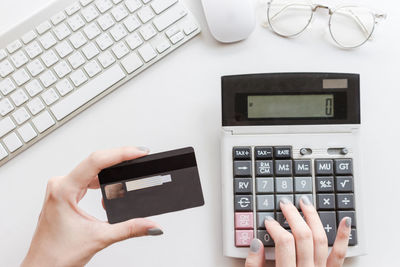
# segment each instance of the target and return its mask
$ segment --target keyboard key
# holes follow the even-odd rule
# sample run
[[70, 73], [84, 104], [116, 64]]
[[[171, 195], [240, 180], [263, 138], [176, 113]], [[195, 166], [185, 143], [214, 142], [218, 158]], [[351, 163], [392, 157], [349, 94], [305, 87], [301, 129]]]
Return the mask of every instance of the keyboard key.
[[257, 194], [274, 193], [274, 179], [271, 177], [267, 177], [269, 178], [256, 178], [256, 192]]
[[110, 33], [115, 41], [117, 42], [126, 37], [128, 33], [127, 32], [122, 24], [117, 24], [117, 25], [113, 27], [110, 31]]
[[171, 43], [174, 44], [178, 43], [179, 41], [183, 40], [184, 36], [184, 35], [180, 30], [179, 32], [170, 38]]
[[351, 175], [353, 172], [353, 168], [352, 159], [336, 159], [334, 160], [335, 164], [335, 174], [338, 175]]
[[25, 87], [26, 90], [31, 97], [33, 97], [42, 91], [43, 89], [39, 82], [36, 80], [32, 80], [34, 81], [29, 82]]
[[350, 233], [349, 240], [349, 246], [353, 246], [357, 245], [358, 241], [357, 240], [357, 232], [355, 228], [352, 228]]
[[86, 61], [85, 60], [81, 54], [80, 52], [75, 52], [75, 53], [71, 55], [68, 59], [68, 60], [71, 65], [73, 69], [76, 69], [83, 65]]
[[75, 3], [66, 8], [65, 11], [69, 17], [70, 16], [73, 15], [75, 13], [80, 10], [80, 6], [78, 2], [75, 2]]
[[0, 137], [2, 137], [6, 134], [15, 129], [15, 125], [11, 119], [10, 117], [3, 118], [5, 119], [0, 120]]
[[290, 160], [276, 160], [275, 163], [275, 175], [278, 176], [291, 176], [292, 174], [292, 161]]
[[82, 18], [78, 13], [67, 20], [68, 25], [69, 25], [73, 32], [77, 31], [78, 30], [84, 26], [85, 24], [84, 20]]
[[290, 229], [290, 226], [283, 213], [281, 212], [277, 212], [276, 215], [276, 220], [282, 227], [286, 229]]
[[44, 86], [47, 88], [53, 84], [57, 81], [57, 79], [50, 69], [49, 71], [44, 72], [40, 77], [40, 79]]
[[83, 32], [79, 32], [74, 34], [69, 39], [75, 49], [77, 49], [81, 47], [82, 46], [88, 42], [82, 33]]
[[10, 99], [5, 98], [5, 99], [0, 100], [0, 114], [3, 116], [7, 115], [10, 112], [14, 109], [14, 107], [9, 100]]
[[317, 200], [316, 202], [318, 211], [319, 210], [331, 210], [335, 209], [335, 195], [333, 194], [317, 194]]
[[36, 27], [37, 32], [41, 35], [50, 29], [51, 29], [51, 24], [47, 21], [44, 22], [40, 24], [40, 25]]
[[30, 78], [28, 74], [25, 70], [26, 69], [21, 69], [17, 71], [16, 71], [12, 76], [17, 85], [20, 86], [24, 84], [25, 83], [30, 80]]
[[73, 50], [71, 46], [69, 45], [67, 41], [63, 41], [55, 47], [56, 50], [58, 54], [61, 58], [64, 58], [73, 52]]
[[19, 89], [10, 95], [10, 97], [14, 103], [17, 107], [21, 105], [27, 101], [28, 101], [28, 97], [25, 92], [21, 89]]
[[126, 6], [131, 13], [134, 12], [142, 6], [142, 2], [141, 4], [140, 0], [126, 0], [125, 3]]
[[22, 107], [20, 108], [12, 114], [14, 118], [18, 125], [20, 125], [24, 123], [25, 122], [30, 119], [30, 115], [29, 114], [26, 110], [25, 107]]
[[182, 26], [183, 30], [185, 34], [185, 35], [189, 35], [198, 29], [198, 25], [194, 22], [192, 20], [188, 20], [184, 22]]
[[233, 159], [236, 160], [250, 160], [251, 158], [251, 147], [234, 147], [233, 150]]
[[16, 89], [16, 87], [13, 82], [12, 82], [10, 78], [8, 78], [0, 82], [0, 90], [4, 96], [8, 94]]
[[294, 187], [295, 193], [311, 193], [313, 189], [313, 186], [312, 177], [295, 177], [294, 180]]
[[101, 35], [96, 39], [96, 42], [102, 51], [103, 51], [112, 46], [113, 44], [113, 42], [110, 36], [106, 33], [105, 33]]
[[144, 24], [151, 20], [155, 15], [151, 8], [149, 6], [145, 6], [137, 12], [137, 14], [139, 18], [142, 22]]
[[319, 192], [334, 192], [334, 178], [331, 176], [327, 176], [329, 177], [316, 177], [316, 191]]
[[292, 156], [292, 147], [288, 146], [282, 146], [280, 147], [274, 147], [274, 157], [280, 159], [284, 159], [291, 158]]
[[107, 0], [96, 0], [95, 3], [95, 4], [101, 13], [103, 13], [110, 9], [113, 5], [112, 5], [111, 1]]
[[157, 34], [156, 30], [154, 28], [151, 24], [146, 24], [148, 25], [144, 25], [139, 31], [144, 40], [148, 41], [149, 40]]
[[132, 32], [137, 29], [141, 26], [141, 24], [136, 17], [133, 16], [129, 16], [124, 22], [125, 27], [126, 27], [129, 32]]
[[344, 209], [348, 210], [349, 209], [353, 209], [355, 208], [354, 201], [354, 194], [337, 194], [336, 196], [337, 204], [337, 208], [340, 209]]
[[50, 88], [50, 89], [44, 92], [41, 96], [45, 102], [48, 106], [52, 104], [58, 100], [59, 98], [57, 94], [53, 88]]
[[[115, 58], [113, 57], [109, 51], [107, 51], [99, 55], [98, 59], [100, 63], [103, 67], [104, 68], [106, 68], [110, 66], [115, 62]], [[125, 66], [124, 67], [126, 70]], [[127, 72], [129, 73], [128, 70]]]
[[352, 221], [351, 222], [351, 227], [356, 227], [356, 220], [355, 211], [337, 211], [337, 223], [339, 224], [341, 220], [345, 217], [350, 217]]
[[303, 175], [308, 176], [312, 175], [311, 162], [311, 160], [294, 160], [294, 174], [298, 176]]
[[124, 59], [121, 62], [122, 65], [129, 75], [135, 71], [140, 68], [143, 64], [142, 60], [139, 57], [136, 53], [132, 53], [129, 55]]
[[156, 48], [157, 52], [161, 54], [161, 53], [165, 52], [168, 48], [170, 48], [171, 45], [170, 44], [167, 40], [163, 40], [165, 41], [162, 41], [158, 44]]
[[274, 202], [274, 195], [256, 195], [256, 207], [257, 211], [273, 211], [275, 207]]
[[51, 32], [47, 32], [46, 34], [42, 35], [39, 39], [40, 42], [44, 48], [45, 49], [47, 50], [48, 49], [55, 45], [57, 42], [55, 38]]
[[333, 173], [333, 160], [319, 159], [317, 160], [315, 160], [315, 171], [316, 175], [332, 175]]
[[7, 152], [1, 144], [0, 145], [0, 160], [1, 160], [8, 156], [8, 153]]
[[129, 47], [133, 50], [140, 46], [143, 42], [139, 35], [140, 34], [134, 33], [129, 35], [125, 40]]
[[274, 218], [274, 212], [257, 212], [257, 228], [260, 229], [265, 229], [265, 221], [267, 217], [271, 217]]
[[256, 175], [257, 177], [268, 176], [273, 176], [274, 173], [273, 168], [273, 161], [271, 160], [257, 160], [255, 164], [256, 166]]
[[80, 0], [80, 2], [82, 6], [86, 6], [92, 2], [94, 1], [92, 0]]
[[148, 44], [145, 44], [138, 49], [138, 51], [140, 55], [146, 63], [153, 59], [157, 56], [157, 54], [151, 45], [147, 43]]
[[28, 108], [32, 114], [32, 115], [36, 115], [37, 114], [45, 108], [45, 107], [41, 100], [37, 97], [27, 103], [27, 106]]
[[26, 63], [28, 62], [28, 58], [26, 56], [22, 51], [19, 51], [15, 53], [10, 57], [13, 63], [16, 68], [20, 68], [22, 66]]
[[110, 14], [106, 14], [102, 16], [97, 20], [97, 21], [101, 28], [105, 31], [115, 24], [115, 23]]
[[92, 21], [99, 16], [99, 14], [97, 10], [94, 6], [91, 5], [86, 8], [83, 9], [81, 13], [87, 22], [91, 22]]
[[3, 79], [4, 78], [8, 75], [14, 71], [14, 69], [11, 64], [8, 60], [3, 60], [5, 61], [0, 62], [0, 75]]
[[55, 124], [55, 122], [51, 116], [48, 112], [49, 111], [45, 111], [40, 114], [32, 119], [32, 121], [37, 130], [41, 133], [42, 133], [48, 129]]
[[271, 247], [275, 246], [274, 242], [272, 238], [269, 233], [265, 230], [257, 230], [257, 238], [262, 242], [265, 247]]
[[79, 89], [75, 91], [71, 94], [65, 97], [60, 101], [51, 107], [51, 111], [52, 111], [57, 120], [61, 120], [74, 111], [98, 95], [105, 91], [112, 86], [127, 76], [118, 65], [114, 65], [106, 70], [100, 75], [90, 81]]
[[254, 231], [252, 230], [235, 230], [235, 246], [240, 247], [249, 247], [252, 240], [253, 240], [254, 236]]
[[54, 50], [51, 50], [43, 54], [41, 58], [45, 64], [48, 68], [55, 64], [57, 61], [58, 63], [58, 58], [54, 52], [52, 51]]
[[187, 13], [185, 9], [184, 9], [179, 5], [175, 5], [175, 6], [169, 9], [162, 14], [157, 17], [153, 19], [153, 23], [160, 32], [164, 30], [177, 21], [184, 17]]
[[115, 20], [118, 22], [122, 20], [128, 16], [129, 14], [125, 7], [123, 5], [119, 5], [111, 10], [111, 12]]
[[19, 134], [22, 138], [25, 143], [29, 142], [37, 136], [37, 134], [35, 131], [32, 127], [30, 123], [26, 123], [18, 129], [18, 132]]
[[74, 72], [70, 75], [70, 78], [76, 87], [80, 86], [81, 85], [88, 80], [86, 76], [80, 68], [79, 70], [78, 70]]
[[54, 24], [52, 25], [56, 25], [58, 24], [67, 18], [66, 17], [66, 16], [64, 12], [62, 11], [58, 13], [52, 17], [51, 18], [51, 22]]
[[92, 23], [90, 24], [84, 28], [84, 31], [87, 37], [91, 40], [98, 36], [101, 32], [97, 25], [94, 23]]
[[293, 191], [293, 178], [291, 177], [276, 177], [275, 180], [275, 188], [277, 193], [292, 193]]
[[234, 171], [233, 170], [234, 177], [251, 177], [252, 175], [252, 162], [250, 161], [234, 161], [233, 165]]
[[6, 52], [4, 49], [0, 49], [0, 61], [1, 61], [7, 57], [7, 53]]
[[251, 212], [236, 212], [235, 215], [235, 229], [253, 229], [254, 222], [253, 221], [253, 213]]
[[161, 13], [165, 10], [170, 7], [174, 4], [177, 3], [177, 0], [154, 0], [151, 4], [151, 6], [156, 14], [160, 14]]
[[73, 90], [73, 87], [67, 79], [63, 79], [65, 80], [62, 80], [56, 84], [56, 88], [58, 92], [59, 92], [61, 96], [64, 96]]
[[97, 48], [93, 43], [90, 43], [86, 45], [82, 48], [82, 51], [88, 60], [90, 60], [99, 54], [99, 50]]
[[300, 208], [300, 200], [303, 196], [308, 198], [311, 203], [314, 203], [313, 199], [313, 195], [311, 194], [295, 194], [295, 205], [299, 210]]
[[3, 139], [3, 141], [6, 146], [10, 152], [13, 152], [20, 148], [22, 146], [22, 142], [21, 141], [15, 133], [11, 133]]
[[54, 66], [54, 70], [59, 78], [62, 78], [69, 74], [71, 72], [71, 68], [69, 66], [65, 61], [62, 61], [60, 62]]
[[253, 190], [252, 189], [253, 185], [252, 180], [251, 178], [235, 178], [234, 181], [234, 193], [237, 194], [251, 194]]
[[292, 203], [294, 203], [293, 196], [292, 194], [278, 194], [276, 195], [275, 196], [275, 202], [276, 210], [281, 210], [280, 206], [280, 202], [282, 199], [286, 199]]
[[253, 209], [253, 205], [252, 196], [250, 195], [236, 195], [235, 198], [235, 211], [252, 211]]
[[87, 63], [84, 68], [86, 72], [90, 78], [94, 77], [96, 75], [101, 72], [101, 68], [97, 63], [96, 61], [92, 61], [88, 63]]
[[318, 212], [323, 225], [323, 227], [327, 236], [329, 246], [332, 246], [335, 240], [336, 236], [336, 228], [337, 230], [336, 223], [336, 216], [334, 211], [331, 212], [327, 211], [329, 212], [324, 211], [326, 212]]
[[336, 179], [336, 188], [337, 192], [353, 192], [353, 177], [351, 176], [337, 176]]
[[44, 71], [44, 67], [41, 62], [37, 59], [33, 60], [35, 61], [30, 62], [27, 66], [27, 68], [30, 74], [34, 77], [38, 75], [39, 74]]
[[60, 41], [64, 39], [71, 34], [71, 32], [67, 26], [63, 23], [56, 27], [55, 27], [53, 31], [56, 36]]
[[272, 147], [255, 147], [254, 150], [255, 158], [258, 159], [272, 159], [273, 157], [273, 151]]
[[14, 41], [7, 46], [7, 49], [10, 54], [15, 52], [22, 47], [22, 43], [18, 40], [16, 40]]

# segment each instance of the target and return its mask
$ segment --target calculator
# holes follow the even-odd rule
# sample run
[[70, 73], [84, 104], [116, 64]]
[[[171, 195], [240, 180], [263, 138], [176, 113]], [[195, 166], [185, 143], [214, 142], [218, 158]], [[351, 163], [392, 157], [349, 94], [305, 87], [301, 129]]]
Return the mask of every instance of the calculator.
[[223, 221], [223, 235], [224, 255], [231, 257], [246, 258], [251, 241], [256, 237], [261, 240], [265, 247], [266, 259], [274, 259], [274, 242], [265, 228], [264, 221], [267, 216], [273, 217], [289, 232], [290, 228], [280, 208], [279, 201], [283, 198], [289, 199], [298, 208], [301, 196], [307, 196], [316, 208], [326, 233], [330, 250], [335, 240], [339, 221], [347, 216], [352, 218], [351, 233], [347, 258], [365, 254], [365, 241], [362, 202], [362, 177], [360, 165], [360, 152], [358, 147], [360, 123], [360, 83], [358, 74], [332, 73], [273, 73], [226, 76], [222, 77], [222, 127], [221, 150]]

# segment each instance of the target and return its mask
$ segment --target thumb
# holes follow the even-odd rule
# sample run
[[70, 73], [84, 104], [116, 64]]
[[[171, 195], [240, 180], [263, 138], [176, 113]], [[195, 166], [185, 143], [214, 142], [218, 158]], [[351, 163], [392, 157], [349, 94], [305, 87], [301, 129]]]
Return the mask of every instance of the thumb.
[[247, 259], [246, 257], [245, 267], [264, 267], [266, 262], [264, 252], [264, 247], [262, 243], [259, 239], [255, 238], [256, 239], [253, 239], [250, 246], [250, 250]]
[[104, 233], [104, 238], [107, 246], [117, 242], [136, 237], [144, 236], [149, 235], [162, 235], [163, 232], [158, 225], [154, 222], [150, 220], [142, 218], [133, 219], [123, 222], [115, 224], [108, 225], [107, 229]]

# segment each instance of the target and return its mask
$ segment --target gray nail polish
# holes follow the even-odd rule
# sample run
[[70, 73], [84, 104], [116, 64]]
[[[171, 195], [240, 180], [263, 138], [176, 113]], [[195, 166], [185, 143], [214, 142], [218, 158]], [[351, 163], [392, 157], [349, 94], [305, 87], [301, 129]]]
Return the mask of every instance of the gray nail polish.
[[346, 217], [345, 223], [347, 227], [351, 227], [351, 225], [352, 219], [350, 217]]
[[281, 198], [280, 201], [280, 203], [284, 204], [288, 204], [292, 202], [288, 201], [290, 200], [286, 198]]
[[303, 196], [302, 195], [301, 200], [305, 205], [311, 205], [311, 202], [307, 196]]
[[142, 146], [137, 147], [138, 150], [145, 152], [150, 152], [150, 149], [146, 147]]
[[270, 216], [268, 216], [264, 219], [266, 220], [269, 221], [274, 221], [274, 218]]
[[257, 240], [259, 239], [254, 238], [256, 239], [253, 239], [250, 245], [250, 250], [255, 253], [258, 252], [261, 246], [260, 243], [261, 242]]
[[155, 236], [160, 235], [164, 234], [163, 233], [163, 231], [161, 229], [157, 228], [151, 228], [147, 230], [147, 235]]

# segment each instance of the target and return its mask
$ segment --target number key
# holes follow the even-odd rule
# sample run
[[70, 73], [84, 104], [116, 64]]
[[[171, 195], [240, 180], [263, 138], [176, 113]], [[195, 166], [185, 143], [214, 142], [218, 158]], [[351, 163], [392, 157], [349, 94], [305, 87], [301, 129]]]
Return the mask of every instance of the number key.
[[270, 193], [274, 193], [274, 179], [271, 177], [267, 178], [256, 178], [256, 192], [257, 194], [262, 193], [260, 194]]
[[295, 177], [294, 180], [295, 180], [294, 187], [296, 193], [311, 193], [312, 191], [312, 177]]

